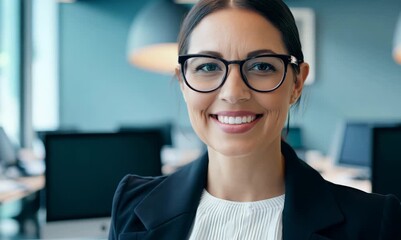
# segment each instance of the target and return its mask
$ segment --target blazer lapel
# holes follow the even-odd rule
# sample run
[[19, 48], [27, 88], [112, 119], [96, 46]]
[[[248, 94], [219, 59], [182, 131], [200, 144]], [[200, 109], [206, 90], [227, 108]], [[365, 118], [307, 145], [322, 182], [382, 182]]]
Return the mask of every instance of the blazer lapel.
[[169, 176], [162, 182], [136, 207], [134, 211], [148, 231], [145, 239], [184, 239], [187, 237], [192, 225], [200, 199], [201, 195], [206, 183], [208, 162], [207, 153], [197, 160], [180, 170]]
[[318, 234], [318, 231], [327, 228], [344, 220], [344, 218], [337, 204], [326, 183], [319, 173], [298, 158], [293, 150], [284, 142], [282, 142], [282, 151], [286, 159], [285, 174], [285, 181], [286, 193], [283, 214], [283, 240], [298, 239], [329, 239]]

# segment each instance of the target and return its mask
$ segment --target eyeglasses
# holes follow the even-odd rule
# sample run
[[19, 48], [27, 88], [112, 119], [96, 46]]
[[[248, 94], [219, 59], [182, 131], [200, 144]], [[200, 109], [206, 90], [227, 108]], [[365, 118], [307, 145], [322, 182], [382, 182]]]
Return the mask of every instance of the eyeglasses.
[[227, 60], [214, 56], [197, 54], [190, 54], [188, 55], [180, 55], [178, 61], [181, 66], [181, 71], [185, 82], [188, 87], [195, 91], [203, 93], [208, 93], [216, 90], [224, 84], [227, 78], [229, 66], [231, 64], [238, 64], [242, 78], [245, 84], [251, 89], [258, 92], [271, 92], [279, 88], [284, 81], [286, 76], [288, 64], [292, 64], [298, 67], [300, 62], [294, 56], [278, 54], [269, 54], [252, 57], [242, 60], [227, 61]]

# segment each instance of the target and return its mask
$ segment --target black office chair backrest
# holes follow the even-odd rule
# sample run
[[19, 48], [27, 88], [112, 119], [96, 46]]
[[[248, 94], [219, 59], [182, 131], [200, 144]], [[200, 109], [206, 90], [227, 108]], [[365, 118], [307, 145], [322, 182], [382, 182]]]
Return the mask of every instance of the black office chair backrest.
[[383, 194], [394, 194], [401, 200], [401, 127], [377, 127], [373, 129], [372, 167], [372, 192]]

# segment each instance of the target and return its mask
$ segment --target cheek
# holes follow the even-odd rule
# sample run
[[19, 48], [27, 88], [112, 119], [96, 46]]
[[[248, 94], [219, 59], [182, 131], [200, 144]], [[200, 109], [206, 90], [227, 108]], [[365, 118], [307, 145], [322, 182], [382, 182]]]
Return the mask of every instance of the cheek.
[[274, 132], [278, 134], [281, 133], [282, 128], [283, 128], [287, 118], [287, 112], [285, 108], [274, 108], [276, 109], [271, 109], [268, 113], [266, 119], [266, 123], [265, 128], [267, 128], [266, 131], [270, 132]]
[[270, 132], [272, 129], [276, 129], [281, 132], [281, 128], [284, 126], [290, 106], [289, 102], [290, 94], [288, 90], [282, 91], [278, 91], [281, 89], [278, 89], [277, 92], [273, 92], [270, 96], [259, 96], [258, 99], [259, 104], [265, 109], [266, 113], [266, 123], [264, 127], [269, 129]]
[[192, 124], [194, 128], [198, 128], [200, 124], [207, 120], [208, 110], [209, 108], [212, 104], [214, 100], [214, 95], [210, 94], [200, 93], [195, 92], [187, 88], [186, 87], [183, 91], [184, 96], [186, 103], [189, 116]]
[[207, 94], [198, 93], [191, 90], [186, 89], [185, 91], [184, 89], [184, 95], [186, 103], [189, 113], [195, 115], [204, 113], [212, 103], [212, 99], [209, 97], [207, 97]]
[[189, 118], [193, 129], [196, 133], [199, 138], [204, 142], [207, 140], [208, 118], [208, 110], [215, 98], [209, 95], [211, 94], [198, 93], [188, 89], [184, 89], [184, 94]]
[[272, 95], [264, 97], [259, 97], [258, 101], [259, 103], [266, 111], [271, 112], [287, 112], [290, 106], [290, 101], [289, 103], [290, 95], [290, 94], [286, 92], [281, 92], [283, 93], [277, 92], [276, 94], [276, 92], [272, 94]]

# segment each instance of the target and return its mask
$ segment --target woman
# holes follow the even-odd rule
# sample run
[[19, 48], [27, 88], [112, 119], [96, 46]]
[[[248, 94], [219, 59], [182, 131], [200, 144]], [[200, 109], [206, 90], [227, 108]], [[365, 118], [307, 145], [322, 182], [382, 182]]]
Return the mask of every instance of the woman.
[[207, 154], [172, 175], [154, 178], [129, 175], [122, 180], [114, 197], [110, 239], [339, 239], [401, 239], [401, 206], [395, 197], [369, 194], [350, 188], [333, 184], [324, 180], [317, 172], [298, 159], [291, 147], [281, 140], [281, 131], [286, 121], [289, 108], [299, 100], [309, 67], [303, 60], [300, 41], [294, 19], [287, 6], [280, 0], [200, 0], [184, 20], [179, 39], [179, 65], [176, 72], [187, 107], [192, 126], [200, 138], [207, 146]]

